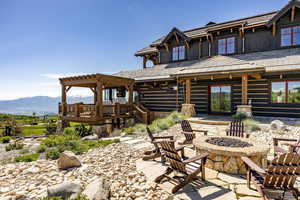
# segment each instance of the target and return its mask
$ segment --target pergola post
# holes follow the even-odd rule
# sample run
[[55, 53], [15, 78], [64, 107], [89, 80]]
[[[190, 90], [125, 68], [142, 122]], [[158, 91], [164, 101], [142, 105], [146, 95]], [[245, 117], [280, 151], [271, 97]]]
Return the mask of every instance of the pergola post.
[[65, 116], [66, 114], [66, 110], [67, 98], [66, 91], [66, 87], [63, 83], [61, 86], [63, 87], [61, 87], [62, 91], [61, 100], [61, 104], [62, 116]]
[[244, 74], [242, 74], [242, 105], [247, 105], [248, 103], [248, 74], [246, 73]]
[[129, 95], [128, 93], [129, 97], [128, 95], [129, 110], [130, 115], [132, 115], [133, 111], [133, 84], [135, 83], [131, 83], [129, 86], [128, 91]]
[[96, 117], [102, 117], [103, 115], [103, 111], [102, 107], [103, 103], [103, 85], [102, 81], [98, 80], [97, 82], [96, 93], [97, 98], [96, 105]]

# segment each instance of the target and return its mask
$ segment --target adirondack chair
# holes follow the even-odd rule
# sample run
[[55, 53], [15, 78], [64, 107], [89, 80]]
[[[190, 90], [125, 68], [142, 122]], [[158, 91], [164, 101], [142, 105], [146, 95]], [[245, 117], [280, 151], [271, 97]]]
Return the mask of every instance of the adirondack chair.
[[240, 137], [244, 137], [249, 138], [250, 135], [245, 133], [244, 125], [243, 122], [239, 121], [232, 121], [230, 124], [230, 126], [228, 130], [226, 130], [226, 135], [229, 136]]
[[250, 189], [250, 182], [252, 181], [256, 187], [257, 191], [261, 194], [264, 200], [272, 199], [274, 198], [270, 197], [266, 190], [271, 191], [273, 190], [279, 192], [283, 192], [282, 198], [277, 195], [276, 199], [283, 199], [286, 192], [291, 191], [297, 200], [299, 196], [299, 192], [295, 187], [294, 189], [294, 185], [296, 178], [300, 176], [300, 154], [292, 153], [287, 153], [279, 156], [274, 159], [269, 167], [265, 170], [256, 165], [252, 160], [247, 157], [242, 157], [242, 159], [246, 165], [247, 171], [247, 185]]
[[[298, 153], [300, 154], [300, 136], [298, 140], [296, 139], [280, 138], [273, 138], [274, 148], [274, 156], [276, 156], [280, 154], [285, 153], [291, 152]], [[285, 145], [289, 147], [289, 149], [288, 151], [278, 146], [279, 144], [279, 142], [285, 142], [287, 143], [282, 143], [282, 145]], [[290, 143], [293, 142], [295, 143]]]
[[[155, 180], [156, 183], [160, 183], [164, 178], [166, 178], [173, 181], [178, 184], [172, 189], [172, 193], [175, 193], [186, 185], [194, 179], [200, 173], [201, 173], [201, 177], [204, 181], [205, 179], [205, 170], [204, 165], [205, 165], [208, 154], [202, 154], [191, 158], [186, 160], [183, 160], [179, 155], [176, 150], [174, 146], [174, 142], [170, 141], [161, 141], [163, 142], [159, 142], [159, 144], [166, 159], [166, 161], [171, 165], [166, 169], [165, 173], [157, 177]], [[170, 175], [172, 172], [176, 172], [182, 175], [184, 175], [178, 179], [175, 178], [177, 177], [171, 177]]]
[[[154, 160], [156, 158], [161, 157], [161, 160], [164, 164], [165, 160], [164, 157], [161, 153], [160, 149], [157, 143], [158, 142], [165, 140], [168, 140], [173, 141], [174, 139], [174, 137], [172, 136], [153, 136], [153, 134], [149, 128], [147, 126], [146, 128], [147, 132], [152, 144], [154, 145], [155, 149], [150, 151], [145, 151], [144, 154], [143, 160]], [[182, 146], [176, 148], [176, 151], [180, 151], [182, 156], [184, 157], [184, 147]]]
[[208, 131], [204, 130], [193, 130], [189, 122], [190, 121], [184, 120], [181, 122], [182, 134], [184, 134], [185, 138], [185, 140], [181, 142], [178, 143], [181, 144], [192, 144], [193, 142], [193, 140], [196, 136], [195, 132], [200, 132], [204, 134], [206, 136]]

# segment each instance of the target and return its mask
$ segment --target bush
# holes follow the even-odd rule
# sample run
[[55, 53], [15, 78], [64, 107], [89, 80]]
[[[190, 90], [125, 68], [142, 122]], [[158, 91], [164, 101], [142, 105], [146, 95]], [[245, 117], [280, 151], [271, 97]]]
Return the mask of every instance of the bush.
[[138, 123], [140, 124], [137, 124], [134, 126], [135, 132], [146, 132], [146, 125], [144, 124]]
[[157, 127], [161, 130], [165, 130], [169, 128], [170, 127], [168, 121], [165, 119], [159, 119], [161, 120], [157, 120]]
[[39, 154], [31, 154], [27, 155], [19, 156], [15, 157], [15, 162], [30, 162], [35, 161], [39, 158]]
[[19, 142], [15, 142], [11, 144], [9, 144], [5, 147], [6, 151], [17, 150], [23, 149], [24, 145], [23, 143]]
[[247, 115], [243, 113], [238, 113], [232, 116], [233, 121], [242, 121], [247, 119]]
[[92, 135], [92, 128], [90, 127], [86, 128], [86, 126], [82, 124], [79, 125], [79, 126], [75, 128], [75, 132], [78, 136], [83, 137], [90, 135]]
[[61, 153], [57, 150], [59, 149], [53, 148], [49, 149], [47, 149], [46, 152], [46, 158], [49, 159], [54, 160], [59, 158], [60, 154]]
[[36, 153], [44, 153], [47, 149], [48, 148], [44, 145], [41, 145], [36, 148]]
[[123, 131], [124, 132], [128, 135], [130, 135], [134, 134], [135, 130], [134, 127], [127, 127], [129, 128], [124, 128]]
[[9, 143], [11, 139], [11, 137], [9, 136], [5, 136], [0, 138], [1, 143]]
[[251, 132], [257, 131], [261, 130], [260, 124], [259, 122], [252, 119], [246, 119], [244, 122], [244, 124], [247, 130], [249, 130]]
[[168, 117], [169, 118], [176, 123], [178, 123], [187, 118], [185, 117], [187, 116], [182, 115], [184, 114], [179, 113], [176, 111], [172, 112]]
[[46, 127], [45, 134], [46, 136], [50, 135], [54, 135], [55, 134], [57, 130], [57, 126], [50, 124], [48, 124], [50, 125]]

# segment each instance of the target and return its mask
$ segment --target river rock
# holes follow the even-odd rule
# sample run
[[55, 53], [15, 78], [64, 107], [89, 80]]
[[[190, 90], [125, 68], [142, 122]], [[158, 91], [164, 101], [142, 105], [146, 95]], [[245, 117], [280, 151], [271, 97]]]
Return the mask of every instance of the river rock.
[[93, 200], [105, 200], [109, 199], [110, 194], [109, 183], [105, 178], [100, 177], [98, 178], [90, 183], [89, 183], [85, 189], [82, 194], [86, 196], [88, 199]]
[[74, 167], [80, 167], [81, 165], [81, 163], [77, 157], [73, 152], [69, 151], [66, 151], [62, 153], [59, 158], [57, 162], [58, 164], [58, 168], [61, 169], [66, 169]]
[[270, 127], [272, 130], [280, 130], [278, 131], [282, 130], [280, 131], [285, 131], [287, 127], [286, 126], [282, 121], [278, 120], [275, 120], [271, 122]]
[[80, 185], [76, 183], [72, 182], [67, 182], [63, 183], [49, 187], [47, 190], [48, 197], [58, 197], [74, 199], [81, 193], [82, 189]]

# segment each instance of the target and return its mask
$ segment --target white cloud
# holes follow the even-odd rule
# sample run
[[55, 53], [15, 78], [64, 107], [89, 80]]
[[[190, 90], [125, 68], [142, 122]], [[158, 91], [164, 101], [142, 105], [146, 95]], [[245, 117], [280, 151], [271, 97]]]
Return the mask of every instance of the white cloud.
[[41, 76], [52, 79], [57, 79], [65, 77], [76, 76], [83, 75], [87, 73], [73, 73], [61, 74], [49, 73], [47, 74], [42, 74]]

